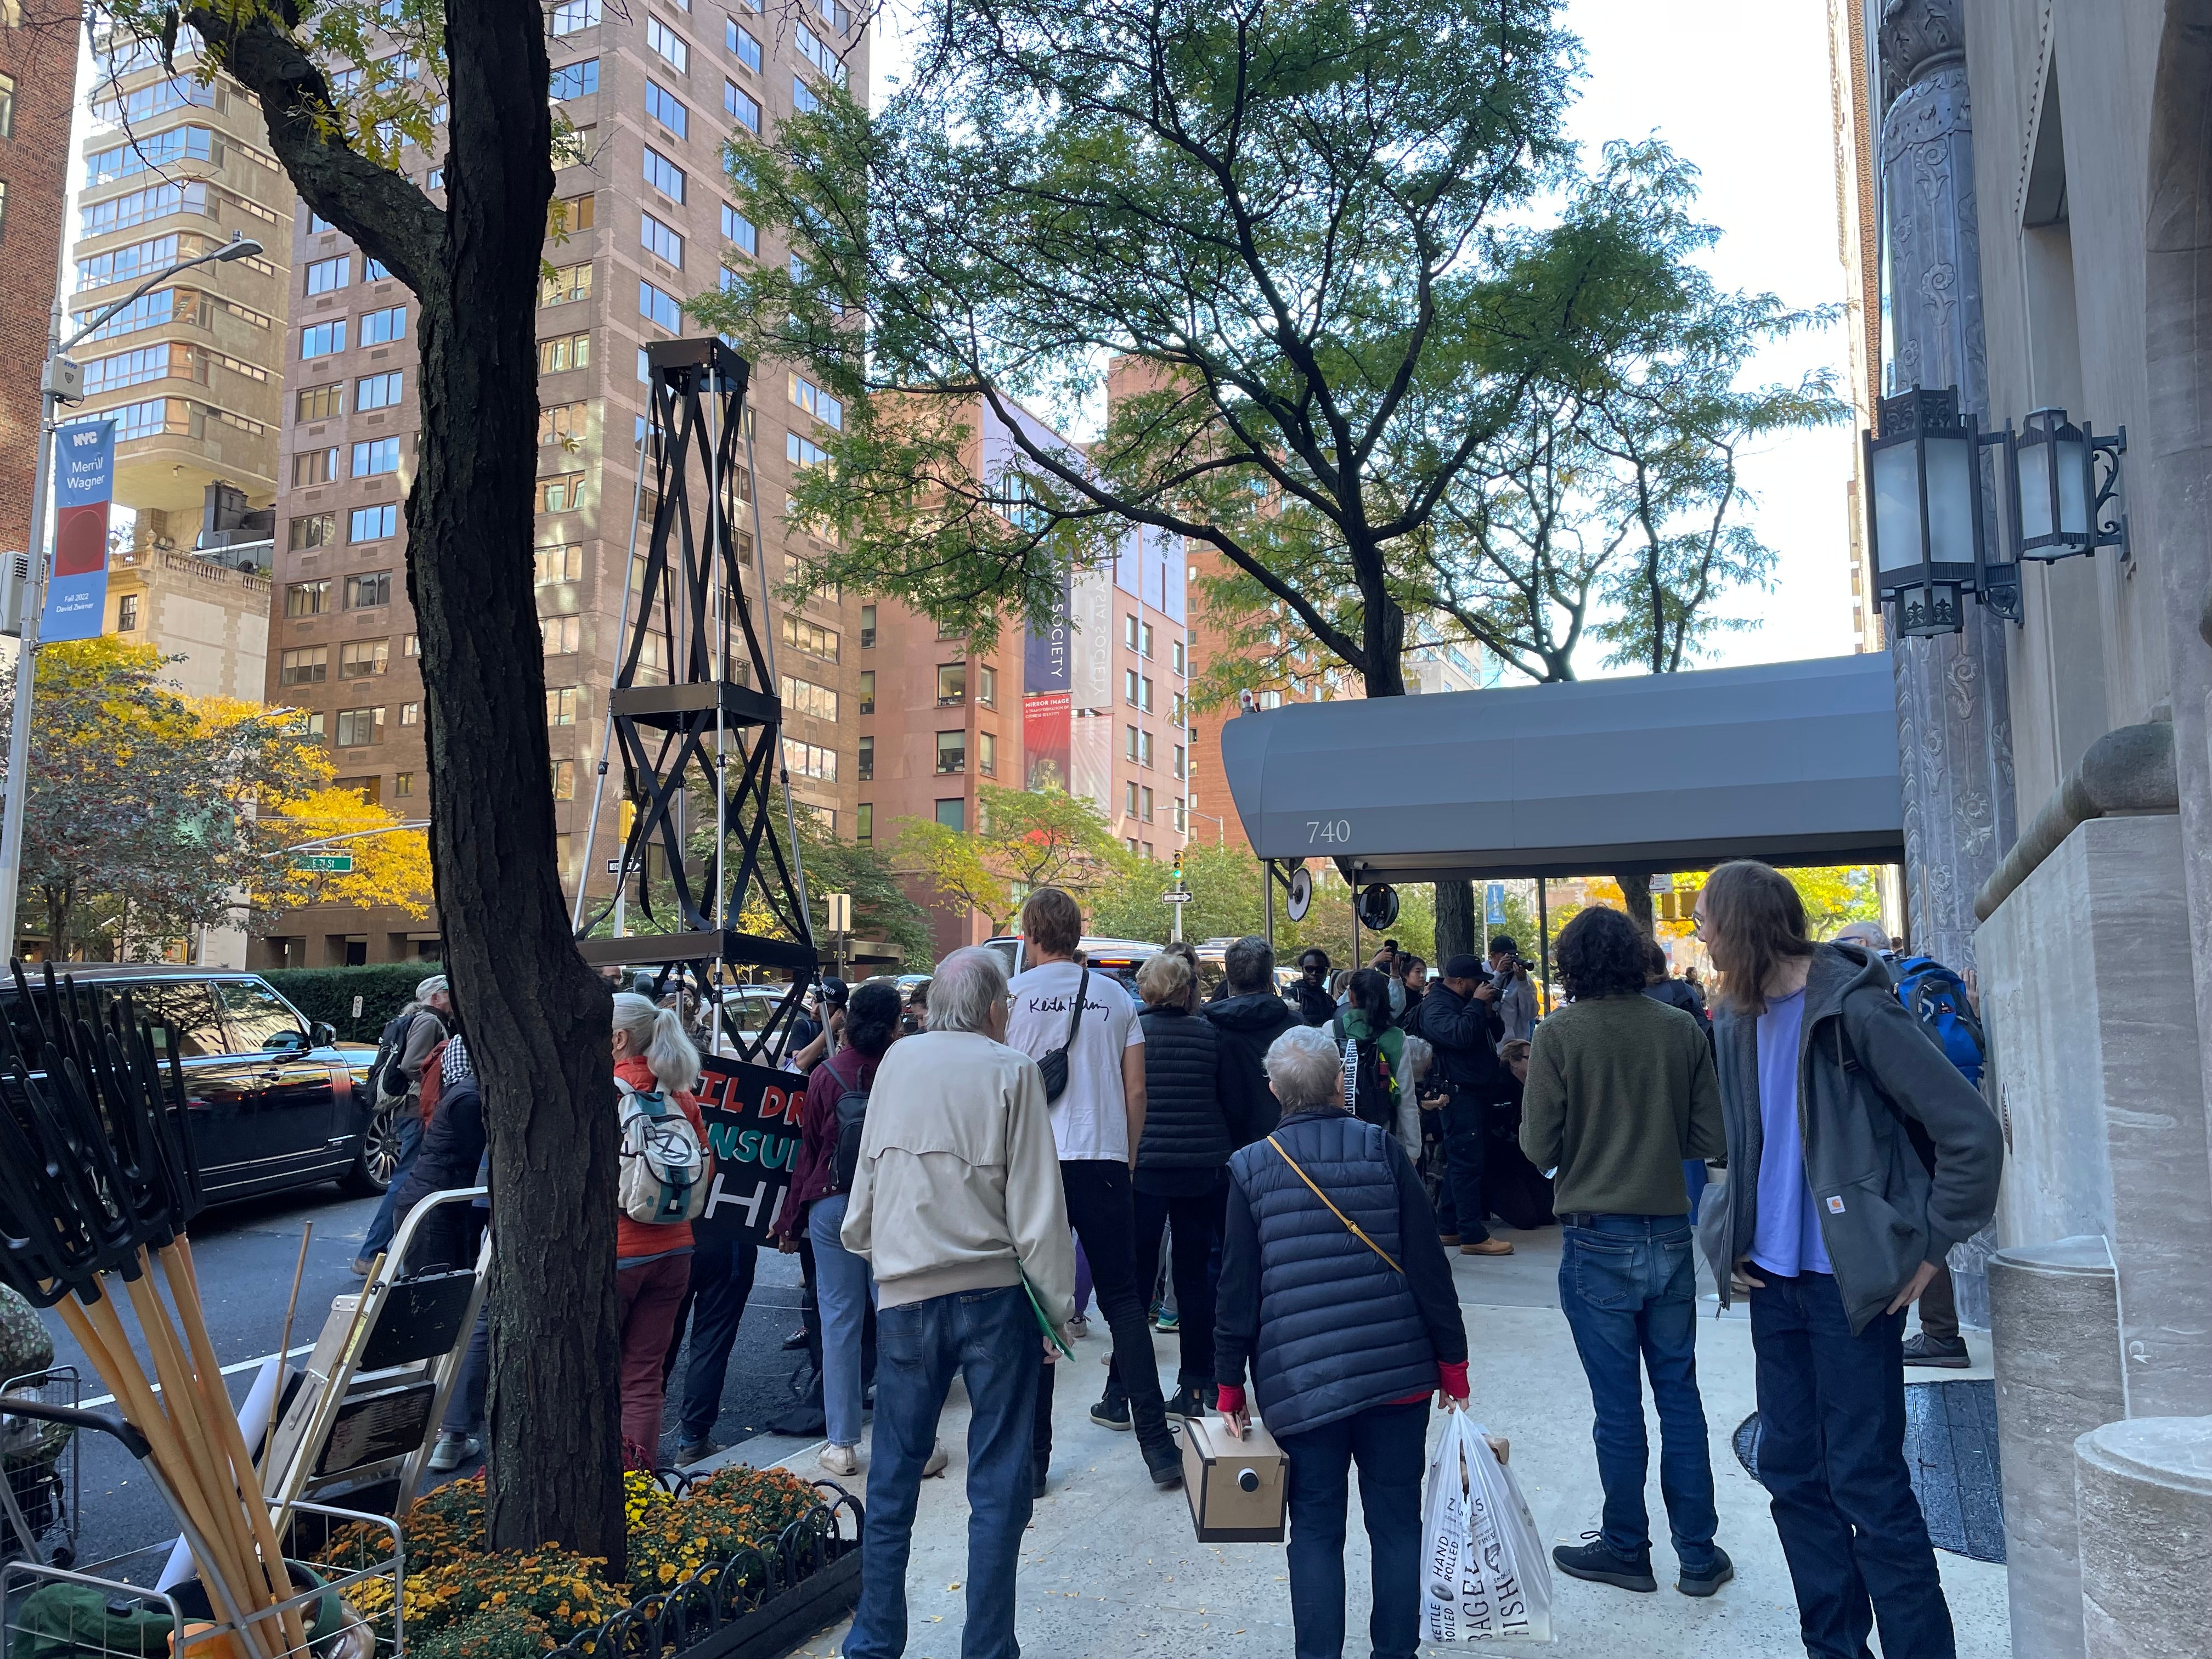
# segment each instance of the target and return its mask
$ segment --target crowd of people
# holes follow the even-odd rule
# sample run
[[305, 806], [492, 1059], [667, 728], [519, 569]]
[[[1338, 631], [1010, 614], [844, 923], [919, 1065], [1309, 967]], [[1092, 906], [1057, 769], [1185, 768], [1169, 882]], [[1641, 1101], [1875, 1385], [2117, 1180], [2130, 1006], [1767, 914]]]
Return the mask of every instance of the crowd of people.
[[[1601, 1525], [1553, 1554], [1565, 1574], [1639, 1593], [1656, 1589], [1645, 1501], [1647, 1383], [1660, 1425], [1660, 1481], [1680, 1593], [1709, 1597], [1729, 1582], [1696, 1365], [1696, 1252], [1701, 1246], [1724, 1301], [1747, 1298], [1759, 1371], [1759, 1459], [1811, 1654], [1856, 1656], [1878, 1623], [1885, 1654], [1948, 1656], [1949, 1614], [1903, 1458], [1903, 1366], [1954, 1363], [1943, 1342], [1907, 1350], [1905, 1311], [1994, 1209], [2002, 1141], [1972, 1079], [1911, 1006], [1881, 937], [1813, 943], [1790, 881], [1761, 864], [1719, 868], [1698, 896], [1695, 923], [1720, 977], [1714, 1006], [1623, 912], [1586, 908], [1556, 941], [1563, 1006], [1543, 1017], [1514, 939], [1428, 965], [1391, 944], [1351, 971], [1309, 949], [1285, 989], [1264, 939], [1231, 943], [1210, 1000], [1189, 946], [1167, 946], [1125, 984], [1085, 961], [1078, 901], [1040, 887], [1021, 910], [1022, 972], [983, 947], [953, 952], [912, 1004], [889, 983], [827, 987], [787, 1050], [807, 1078], [799, 1149], [775, 1237], [805, 1258], [828, 1474], [867, 1476], [863, 1587], [847, 1653], [889, 1659], [906, 1643], [905, 1577], [921, 1481], [946, 1467], [937, 1423], [955, 1375], [969, 1396], [967, 1654], [1011, 1656], [1022, 1528], [1051, 1482], [1054, 1383], [1094, 1295], [1110, 1349], [1093, 1423], [1130, 1432], [1147, 1478], [1164, 1492], [1182, 1481], [1174, 1425], [1212, 1411], [1241, 1436], [1256, 1409], [1287, 1455], [1291, 1596], [1298, 1659], [1341, 1654], [1349, 1481], [1357, 1468], [1372, 1561], [1371, 1648], [1382, 1659], [1415, 1652], [1420, 1596], [1420, 1488], [1431, 1408], [1467, 1401], [1468, 1348], [1449, 1254], [1494, 1261], [1516, 1248], [1491, 1230], [1562, 1226], [1558, 1298], [1591, 1394]], [[752, 1244], [702, 1246], [684, 1197], [712, 1172], [695, 1090], [702, 1063], [679, 1011], [629, 990], [616, 995], [611, 1041], [623, 1123], [623, 1212], [617, 1220], [623, 1434], [634, 1460], [653, 1460], [678, 1355], [690, 1346], [677, 1423], [681, 1458], [704, 1456], [755, 1265]], [[430, 979], [386, 1032], [374, 1083], [409, 1110], [402, 1165], [360, 1268], [431, 1192], [482, 1182], [485, 1134], [473, 1069], [442, 978]], [[480, 1322], [432, 1462], [450, 1469], [479, 1455], [486, 1332]], [[410, 1265], [471, 1261], [485, 1212], [447, 1204], [416, 1224]], [[1154, 1322], [1176, 1334], [1175, 1385], [1162, 1387]]]

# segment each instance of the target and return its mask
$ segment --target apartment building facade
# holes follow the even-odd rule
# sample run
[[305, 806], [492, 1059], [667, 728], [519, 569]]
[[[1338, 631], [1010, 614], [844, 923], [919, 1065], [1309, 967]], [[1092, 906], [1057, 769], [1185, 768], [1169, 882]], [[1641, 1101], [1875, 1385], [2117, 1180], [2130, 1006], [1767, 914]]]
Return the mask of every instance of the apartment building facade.
[[[803, 16], [756, 5], [653, 0], [634, 8], [568, 0], [548, 12], [554, 102], [562, 122], [555, 216], [539, 307], [540, 459], [535, 573], [542, 627], [562, 879], [611, 898], [620, 763], [593, 825], [588, 820], [621, 633], [624, 584], [640, 494], [639, 445], [647, 416], [647, 344], [702, 331], [681, 313], [684, 301], [717, 288], [723, 265], [788, 257], [740, 215], [723, 178], [719, 146], [735, 127], [769, 134], [828, 78], [867, 78], [866, 35], [839, 0], [816, 0]], [[270, 692], [331, 744], [340, 776], [408, 819], [428, 816], [422, 682], [404, 580], [404, 501], [420, 428], [413, 301], [345, 237], [302, 210], [294, 229], [297, 316], [286, 375]], [[794, 609], [756, 592], [763, 565], [771, 592], [813, 544], [781, 526], [792, 471], [823, 459], [818, 439], [842, 419], [836, 403], [777, 365], [755, 365], [750, 439], [765, 549], [739, 534], [756, 616], [766, 614], [783, 699], [785, 751], [794, 800], [846, 836], [854, 830], [858, 601], [833, 592]], [[283, 918], [254, 945], [257, 963], [318, 964], [434, 954], [438, 926], [399, 914], [319, 906]], [[442, 150], [407, 148], [402, 163], [434, 200], [443, 198]]]
[[275, 495], [289, 291], [293, 191], [269, 144], [258, 103], [227, 75], [200, 80], [195, 41], [188, 31], [179, 37], [173, 74], [148, 41], [99, 42], [78, 210], [69, 331], [148, 276], [245, 235], [263, 245], [264, 254], [204, 265], [135, 301], [76, 350], [85, 372], [85, 398], [69, 418], [116, 421], [115, 501], [136, 513], [135, 546], [162, 552], [264, 543]]

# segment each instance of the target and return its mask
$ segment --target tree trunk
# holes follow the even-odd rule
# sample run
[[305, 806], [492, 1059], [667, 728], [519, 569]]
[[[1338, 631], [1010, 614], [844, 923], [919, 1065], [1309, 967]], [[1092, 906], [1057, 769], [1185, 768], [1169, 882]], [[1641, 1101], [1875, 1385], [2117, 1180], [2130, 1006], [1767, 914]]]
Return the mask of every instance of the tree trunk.
[[260, 101], [273, 148], [307, 201], [391, 268], [419, 297], [420, 467], [407, 498], [409, 595], [416, 614], [426, 697], [433, 870], [456, 1012], [482, 1080], [495, 1207], [490, 1322], [489, 1542], [496, 1550], [553, 1543], [623, 1569], [624, 1552], [615, 1271], [616, 1148], [608, 989], [579, 957], [556, 867], [539, 635], [532, 575], [536, 493], [536, 300], [552, 172], [544, 14], [537, 0], [456, 0], [446, 9], [451, 129], [443, 213], [410, 179], [346, 149], [331, 122], [323, 73], [289, 31], [296, 12], [230, 11], [202, 1], [184, 17]]
[[1655, 915], [1650, 889], [1650, 879], [1655, 872], [1648, 867], [1616, 869], [1609, 872], [1620, 887], [1626, 912], [1645, 935], [1656, 937]]
[[1432, 974], [1440, 975], [1443, 963], [1457, 953], [1480, 954], [1477, 937], [1480, 915], [1471, 880], [1437, 882], [1434, 887], [1435, 937], [1435, 961], [1431, 966]]

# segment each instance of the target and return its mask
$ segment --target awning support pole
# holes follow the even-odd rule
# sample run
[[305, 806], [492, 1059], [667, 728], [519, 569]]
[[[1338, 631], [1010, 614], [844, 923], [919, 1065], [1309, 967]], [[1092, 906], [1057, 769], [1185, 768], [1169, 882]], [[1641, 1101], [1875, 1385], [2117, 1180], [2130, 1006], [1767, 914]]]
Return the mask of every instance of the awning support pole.
[[1546, 878], [1540, 876], [1537, 880], [1537, 902], [1539, 929], [1540, 986], [1540, 1016], [1547, 1016], [1550, 1012], [1550, 975]]

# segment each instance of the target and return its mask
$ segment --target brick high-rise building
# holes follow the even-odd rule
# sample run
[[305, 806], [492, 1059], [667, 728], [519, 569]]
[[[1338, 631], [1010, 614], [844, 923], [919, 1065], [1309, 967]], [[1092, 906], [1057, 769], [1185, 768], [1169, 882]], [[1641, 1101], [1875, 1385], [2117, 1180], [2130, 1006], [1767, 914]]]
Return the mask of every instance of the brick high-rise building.
[[79, 11], [48, 0], [31, 0], [0, 13], [0, 289], [9, 298], [0, 311], [0, 550], [25, 550], [28, 547], [31, 486], [38, 447], [41, 400], [40, 383], [58, 275], [73, 105]]
[[[647, 398], [645, 345], [701, 330], [679, 313], [682, 301], [716, 287], [722, 265], [788, 257], [739, 214], [721, 171], [720, 145], [735, 125], [769, 134], [828, 77], [867, 82], [867, 41], [840, 0], [815, 0], [803, 16], [738, 1], [729, 12], [699, 0], [645, 0], [629, 9], [568, 0], [549, 11], [553, 97], [570, 129], [556, 185], [563, 229], [548, 240], [540, 311], [538, 579], [563, 880], [610, 893], [617, 811], [611, 787], [583, 872], [585, 831], [615, 661]], [[404, 580], [404, 500], [419, 428], [414, 305], [406, 289], [374, 268], [348, 239], [301, 210], [294, 226], [295, 295], [282, 446], [270, 698], [295, 705], [332, 745], [339, 774], [405, 817], [427, 811], [421, 684]], [[758, 594], [749, 570], [748, 592], [771, 621], [793, 798], [849, 836], [856, 830], [854, 723], [860, 605], [854, 596], [825, 596], [794, 611]], [[770, 586], [810, 543], [781, 526], [791, 471], [823, 459], [817, 439], [842, 419], [835, 400], [778, 364], [755, 365], [754, 444]], [[321, 906], [289, 916], [255, 943], [256, 962], [320, 964], [427, 955], [437, 950], [436, 925], [388, 912]], [[441, 151], [408, 149], [404, 165], [434, 200], [442, 193]]]

